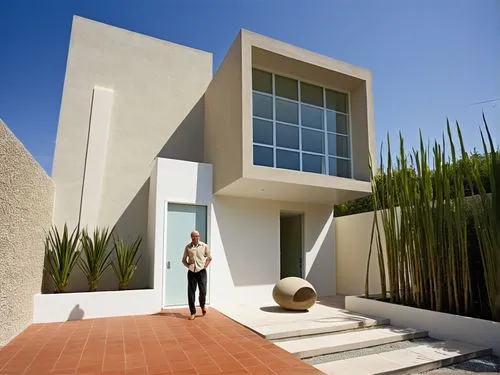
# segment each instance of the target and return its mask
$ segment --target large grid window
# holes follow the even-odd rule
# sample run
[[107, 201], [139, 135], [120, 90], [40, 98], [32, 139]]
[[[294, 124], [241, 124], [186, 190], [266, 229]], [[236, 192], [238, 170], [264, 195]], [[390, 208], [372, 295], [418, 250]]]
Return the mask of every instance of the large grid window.
[[351, 147], [348, 94], [346, 94], [253, 68], [253, 163], [257, 165], [317, 173], [351, 178]]

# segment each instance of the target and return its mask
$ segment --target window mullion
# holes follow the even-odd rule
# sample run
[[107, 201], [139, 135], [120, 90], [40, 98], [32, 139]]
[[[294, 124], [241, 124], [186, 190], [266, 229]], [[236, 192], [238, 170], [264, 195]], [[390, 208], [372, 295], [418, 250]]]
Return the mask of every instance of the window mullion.
[[350, 93], [348, 93], [347, 96], [348, 103], [347, 112], [348, 110], [347, 119], [348, 128], [349, 146], [349, 151], [348, 155], [350, 159], [349, 164], [350, 162], [350, 178], [354, 179], [354, 165], [353, 161], [354, 155], [351, 153], [353, 152], [352, 147], [352, 141], [353, 143], [352, 134], [353, 136], [352, 129], [352, 122], [351, 115], [352, 111], [351, 106], [351, 100]]
[[326, 89], [322, 87], [323, 97], [323, 109], [324, 129], [323, 128], [325, 140], [324, 138], [325, 152], [325, 169], [326, 175], [329, 175], [329, 153], [328, 142], [327, 121], [326, 98]]
[[277, 155], [276, 148], [277, 144], [276, 139], [276, 105], [275, 84], [275, 74], [272, 74], [272, 98], [273, 112], [272, 117], [273, 127], [273, 167], [277, 167]]
[[300, 165], [299, 166], [301, 172], [303, 169], [302, 145], [302, 127], [301, 116], [301, 85], [299, 79], [298, 82], [298, 113], [299, 133], [299, 161]]

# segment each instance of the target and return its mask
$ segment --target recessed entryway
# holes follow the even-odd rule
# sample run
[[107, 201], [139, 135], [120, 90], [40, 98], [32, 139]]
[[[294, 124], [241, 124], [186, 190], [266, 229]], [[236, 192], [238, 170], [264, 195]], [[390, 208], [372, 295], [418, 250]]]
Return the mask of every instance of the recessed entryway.
[[280, 278], [291, 277], [289, 276], [303, 277], [303, 214], [301, 213], [281, 211], [280, 216]]

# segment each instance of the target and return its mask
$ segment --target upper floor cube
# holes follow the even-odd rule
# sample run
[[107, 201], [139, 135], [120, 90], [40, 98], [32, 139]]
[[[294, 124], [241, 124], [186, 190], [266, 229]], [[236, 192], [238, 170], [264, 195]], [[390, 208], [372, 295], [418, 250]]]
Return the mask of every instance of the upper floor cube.
[[242, 29], [237, 37], [208, 88], [205, 97], [205, 160], [214, 164], [214, 193], [224, 195], [323, 203], [335, 203], [365, 195], [370, 191], [369, 159], [375, 152], [371, 87], [371, 74], [368, 70], [354, 66], [278, 41]]

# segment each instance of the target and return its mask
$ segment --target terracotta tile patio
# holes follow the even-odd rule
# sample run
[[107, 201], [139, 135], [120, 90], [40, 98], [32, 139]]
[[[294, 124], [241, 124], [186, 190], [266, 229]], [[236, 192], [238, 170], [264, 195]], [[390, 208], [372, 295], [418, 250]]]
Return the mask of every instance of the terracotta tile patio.
[[209, 309], [205, 317], [198, 317], [193, 321], [187, 321], [188, 310], [169, 310], [156, 315], [86, 320], [47, 324], [33, 324], [0, 351], [0, 374], [204, 374], [312, 374], [320, 372], [213, 309]]

